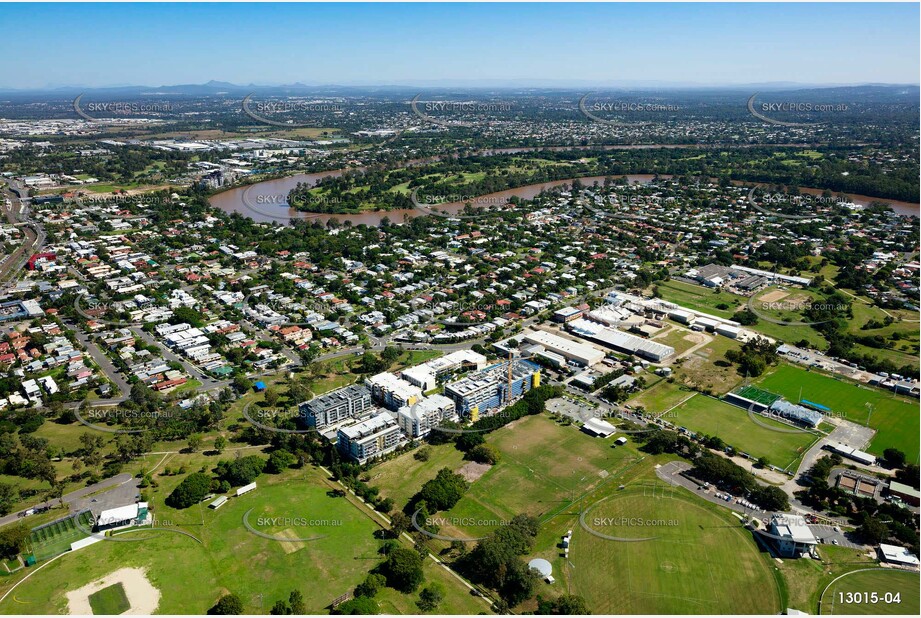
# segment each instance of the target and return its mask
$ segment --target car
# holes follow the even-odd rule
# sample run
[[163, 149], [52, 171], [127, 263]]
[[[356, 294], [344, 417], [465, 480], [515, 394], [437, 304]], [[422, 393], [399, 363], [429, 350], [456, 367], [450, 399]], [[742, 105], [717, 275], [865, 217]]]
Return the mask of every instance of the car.
[[839, 545], [839, 541], [837, 539], [833, 539], [832, 541], [833, 545]]
[[836, 526], [832, 529], [837, 533], [840, 533], [841, 531], [840, 527]]

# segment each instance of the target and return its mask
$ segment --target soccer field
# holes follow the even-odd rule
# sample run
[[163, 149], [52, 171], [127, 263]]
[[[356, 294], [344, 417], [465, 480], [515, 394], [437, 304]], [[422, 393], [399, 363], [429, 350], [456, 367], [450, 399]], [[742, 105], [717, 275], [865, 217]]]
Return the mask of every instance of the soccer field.
[[823, 592], [820, 607], [822, 614], [852, 615], [918, 615], [921, 610], [919, 603], [919, 590], [921, 586], [920, 574], [892, 569], [875, 568], [852, 572], [833, 581]]
[[800, 397], [829, 407], [833, 412], [845, 414], [848, 420], [867, 426], [868, 411], [866, 404], [872, 404], [873, 410], [869, 425], [878, 432], [866, 450], [880, 456], [886, 448], [893, 447], [903, 451], [910, 462], [916, 461], [919, 454], [919, 432], [921, 428], [917, 401], [897, 396], [889, 392], [848, 381], [840, 380], [795, 366], [783, 363], [759, 382], [758, 386], [772, 392], [779, 393], [792, 402], [798, 402]]
[[582, 521], [594, 532], [623, 539], [652, 539], [629, 542], [602, 538], [581, 526], [575, 528], [570, 553], [573, 593], [585, 596], [593, 614], [777, 614], [782, 609], [781, 596], [766, 555], [760, 553], [751, 535], [738, 520], [715, 506], [700, 502], [680, 488], [651, 484], [631, 485], [590, 507]]
[[[727, 444], [756, 458], [763, 457], [772, 465], [784, 468], [793, 465], [815, 441], [817, 436], [805, 431], [791, 432], [791, 427], [768, 418], [757, 417], [760, 424], [756, 424], [750, 417], [748, 411], [716, 399], [698, 394], [674, 410], [675, 418], [668, 418], [670, 422], [695, 432], [719, 437]], [[777, 431], [767, 428], [776, 427]]]

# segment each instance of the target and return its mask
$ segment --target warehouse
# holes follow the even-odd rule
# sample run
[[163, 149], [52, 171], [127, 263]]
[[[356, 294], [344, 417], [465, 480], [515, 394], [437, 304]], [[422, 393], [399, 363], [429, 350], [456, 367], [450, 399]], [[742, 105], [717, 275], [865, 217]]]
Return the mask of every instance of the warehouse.
[[592, 366], [604, 360], [605, 356], [604, 352], [590, 345], [574, 341], [543, 331], [528, 331], [523, 334], [524, 341], [541, 346], [546, 350], [562, 356], [568, 360], [582, 366]]
[[582, 319], [570, 323], [571, 331], [578, 335], [600, 343], [621, 352], [632, 354], [649, 360], [653, 362], [660, 362], [673, 355], [675, 351], [672, 347], [629, 334], [612, 328], [602, 327], [596, 323]]

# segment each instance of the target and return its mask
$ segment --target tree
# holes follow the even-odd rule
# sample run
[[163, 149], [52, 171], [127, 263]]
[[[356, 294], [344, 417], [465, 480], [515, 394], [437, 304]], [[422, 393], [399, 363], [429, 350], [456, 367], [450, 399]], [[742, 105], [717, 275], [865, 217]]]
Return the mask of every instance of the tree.
[[478, 463], [493, 465], [498, 464], [500, 457], [499, 450], [491, 445], [483, 443], [470, 450], [468, 454], [470, 459]]
[[421, 611], [427, 612], [435, 610], [444, 598], [444, 588], [439, 582], [433, 582], [424, 588], [420, 593], [420, 597], [417, 604]]
[[217, 453], [220, 454], [223, 452], [226, 447], [227, 441], [223, 436], [218, 436], [215, 440], [214, 444], [214, 448]]
[[15, 485], [4, 483], [0, 483], [0, 515], [4, 515], [8, 514], [19, 499], [19, 493]]
[[271, 474], [277, 474], [285, 470], [297, 461], [297, 458], [291, 453], [282, 449], [278, 449], [271, 453], [265, 467], [265, 471]]
[[244, 613], [244, 609], [242, 601], [236, 594], [231, 594], [221, 597], [219, 600], [213, 607], [208, 610], [208, 615], [239, 615]]
[[539, 596], [537, 598], [538, 607], [535, 613], [538, 615], [590, 615], [585, 599], [579, 596], [566, 594], [551, 600], [546, 600]]
[[381, 572], [387, 580], [388, 586], [406, 593], [414, 592], [423, 581], [423, 562], [418, 553], [410, 549], [399, 547], [390, 552], [381, 567]]
[[889, 467], [895, 469], [900, 469], [905, 465], [906, 459], [905, 453], [895, 448], [888, 448], [884, 450], [883, 457]]
[[189, 452], [193, 453], [198, 451], [202, 445], [203, 439], [201, 434], [191, 434], [188, 439], [188, 448]]
[[251, 390], [253, 386], [252, 381], [245, 377], [240, 375], [234, 377], [233, 382], [233, 388], [239, 393], [245, 393]]
[[263, 471], [267, 461], [255, 455], [250, 455], [231, 461], [223, 460], [219, 461], [216, 467], [218, 476], [222, 480], [226, 480], [233, 486], [239, 486], [246, 485], [254, 481]]
[[288, 602], [292, 615], [302, 615], [307, 613], [305, 604], [302, 593], [298, 590], [294, 590], [290, 593]]
[[266, 390], [264, 394], [266, 403], [273, 407], [276, 405], [279, 399], [279, 394], [276, 389], [271, 387]]
[[391, 517], [391, 523], [390, 532], [393, 537], [397, 538], [404, 532], [408, 530], [411, 525], [411, 518], [406, 514], [401, 511], [396, 511]]
[[291, 613], [290, 609], [287, 603], [283, 600], [277, 600], [273, 606], [270, 610], [270, 615], [286, 615]]
[[201, 501], [210, 491], [211, 479], [207, 474], [196, 472], [187, 476], [166, 499], [166, 504], [174, 508], [181, 509], [186, 508]]
[[372, 598], [376, 596], [380, 589], [386, 585], [386, 579], [383, 575], [376, 573], [371, 573], [366, 577], [364, 581], [355, 588], [354, 595], [356, 597], [365, 597]]
[[861, 525], [857, 529], [858, 534], [868, 545], [877, 545], [888, 538], [889, 531], [886, 525], [881, 521], [873, 517], [867, 517]]
[[419, 500], [424, 500], [432, 512], [450, 509], [459, 501], [468, 488], [468, 484], [463, 476], [455, 473], [448, 468], [441, 468], [435, 478], [426, 482], [410, 504], [417, 504]]
[[22, 550], [26, 542], [30, 535], [30, 530], [21, 524], [0, 529], [0, 556], [4, 559], [10, 560], [16, 557]]

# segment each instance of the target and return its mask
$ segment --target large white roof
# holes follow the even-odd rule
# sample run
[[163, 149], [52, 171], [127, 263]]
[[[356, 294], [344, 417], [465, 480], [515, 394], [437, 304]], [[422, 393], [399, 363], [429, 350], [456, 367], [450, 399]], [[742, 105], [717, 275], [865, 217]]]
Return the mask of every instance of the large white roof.
[[529, 568], [537, 570], [541, 575], [543, 577], [549, 577], [552, 573], [552, 566], [550, 562], [544, 559], [537, 558], [532, 560], [528, 564]]

